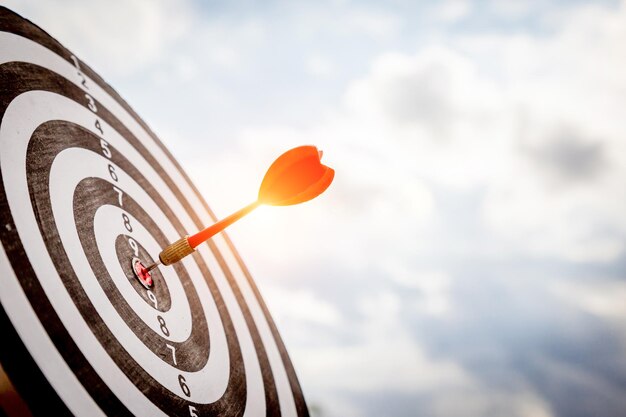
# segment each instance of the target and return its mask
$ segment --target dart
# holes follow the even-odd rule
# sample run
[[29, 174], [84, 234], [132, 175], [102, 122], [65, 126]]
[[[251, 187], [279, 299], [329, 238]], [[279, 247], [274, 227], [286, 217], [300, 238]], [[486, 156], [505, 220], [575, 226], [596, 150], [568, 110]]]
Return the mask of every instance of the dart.
[[145, 268], [145, 273], [161, 264], [170, 265], [179, 261], [196, 250], [198, 246], [248, 214], [261, 205], [282, 206], [293, 205], [308, 201], [318, 196], [328, 188], [334, 177], [334, 170], [322, 164], [321, 160], [323, 153], [314, 146], [300, 146], [287, 151], [277, 158], [269, 168], [264, 177], [260, 187], [257, 200], [241, 209], [193, 235], [183, 237], [165, 248], [159, 255], [159, 261]]

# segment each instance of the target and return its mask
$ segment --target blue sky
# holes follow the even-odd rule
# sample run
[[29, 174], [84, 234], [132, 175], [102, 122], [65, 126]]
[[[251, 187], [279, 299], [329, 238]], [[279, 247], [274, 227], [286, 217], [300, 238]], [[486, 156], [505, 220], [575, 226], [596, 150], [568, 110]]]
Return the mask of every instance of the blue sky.
[[262, 173], [276, 155], [289, 147], [313, 142], [325, 151], [325, 162], [337, 170], [336, 180], [327, 193], [311, 203], [291, 208], [264, 208], [232, 228], [230, 232], [257, 280], [285, 340], [314, 415], [323, 416], [626, 416], [626, 257], [624, 252], [626, 157], [626, 2], [586, 1], [301, 2], [60, 1], [7, 1], [7, 5], [42, 26], [101, 74], [153, 128], [188, 171], [218, 215], [225, 215], [254, 199]]

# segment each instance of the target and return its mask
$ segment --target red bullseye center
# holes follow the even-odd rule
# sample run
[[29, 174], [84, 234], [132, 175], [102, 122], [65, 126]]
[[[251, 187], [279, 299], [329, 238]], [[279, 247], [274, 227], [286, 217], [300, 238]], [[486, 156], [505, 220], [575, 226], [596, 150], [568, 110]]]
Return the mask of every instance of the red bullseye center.
[[134, 258], [132, 262], [135, 275], [144, 287], [148, 288], [152, 287], [153, 283], [152, 279], [151, 274], [142, 262], [138, 258]]

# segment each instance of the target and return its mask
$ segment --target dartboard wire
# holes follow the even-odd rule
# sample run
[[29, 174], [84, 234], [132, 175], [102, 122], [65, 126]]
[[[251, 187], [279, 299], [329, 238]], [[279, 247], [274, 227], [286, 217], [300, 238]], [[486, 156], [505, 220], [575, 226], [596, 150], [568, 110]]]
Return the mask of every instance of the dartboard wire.
[[[189, 195], [193, 195], [200, 201], [201, 205], [205, 207], [205, 209], [207, 208], [206, 205], [207, 204], [203, 201], [201, 201], [201, 198], [196, 194], [197, 192], [198, 191], [194, 189], [193, 185], [188, 182], [188, 179], [185, 174], [179, 171], [178, 172], [182, 174], [185, 180], [185, 182], [187, 185], [193, 187], [193, 192], [192, 194], [187, 194]], [[160, 148], [164, 150], [161, 143], [155, 138], [151, 132], [148, 132], [148, 134], [158, 146]], [[271, 317], [270, 319], [267, 315], [266, 309], [263, 309], [266, 317], [264, 318], [269, 322], [271, 322]], [[169, 152], [164, 152], [166, 157], [172, 162], [171, 155], [169, 155]], [[281, 349], [281, 355], [285, 354], [283, 353], [284, 349]], [[253, 318], [256, 320], [258, 320], [257, 316]], [[141, 125], [143, 125], [145, 131], [145, 124], [144, 126], [142, 122]], [[288, 359], [287, 361], [283, 361], [286, 363], [288, 363]], [[114, 102], [113, 105], [118, 104]], [[214, 220], [214, 216], [209, 216], [212, 217]], [[291, 383], [291, 379], [290, 377], [290, 381]], [[123, 103], [124, 105], [126, 104], [124, 103]], [[200, 212], [201, 214], [203, 213], [201, 212]], [[281, 343], [280, 343], [281, 345], [283, 344]]]

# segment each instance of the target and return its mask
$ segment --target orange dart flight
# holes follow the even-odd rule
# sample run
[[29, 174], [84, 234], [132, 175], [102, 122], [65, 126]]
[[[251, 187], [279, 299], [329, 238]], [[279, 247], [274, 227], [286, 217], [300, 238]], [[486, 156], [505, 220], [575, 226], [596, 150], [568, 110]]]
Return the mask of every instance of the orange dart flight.
[[[249, 213], [262, 204], [277, 206], [285, 206], [298, 204], [315, 198], [328, 188], [334, 177], [334, 170], [322, 164], [321, 159], [323, 153], [314, 146], [300, 146], [286, 152], [276, 159], [270, 167], [264, 177], [256, 201], [201, 231], [193, 235], [184, 237], [165, 248], [159, 255], [160, 264], [169, 265], [179, 261], [186, 256], [194, 252], [196, 247]], [[158, 262], [147, 268], [149, 270], [157, 266]]]

